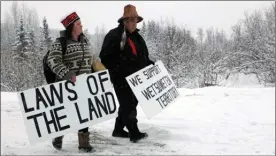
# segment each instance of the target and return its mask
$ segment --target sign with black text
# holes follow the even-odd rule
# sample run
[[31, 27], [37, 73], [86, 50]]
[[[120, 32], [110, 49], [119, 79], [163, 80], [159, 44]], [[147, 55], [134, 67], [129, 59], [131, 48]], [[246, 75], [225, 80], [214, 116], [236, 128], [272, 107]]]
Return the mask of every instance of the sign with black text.
[[18, 93], [19, 99], [21, 104], [21, 108], [30, 144], [34, 144], [43, 141], [72, 132], [77, 132], [78, 130], [116, 117], [118, 109], [118, 100], [110, 80], [108, 69], [91, 74], [84, 74], [76, 77], [76, 82], [74, 83], [70, 81], [63, 81], [26, 90]]
[[159, 113], [173, 103], [180, 95], [174, 83], [166, 69], [164, 65], [161, 61], [157, 61], [154, 65], [150, 65], [138, 71], [127, 77], [126, 78], [127, 81], [139, 102], [139, 103], [143, 110], [146, 115], [149, 119], [153, 117]]

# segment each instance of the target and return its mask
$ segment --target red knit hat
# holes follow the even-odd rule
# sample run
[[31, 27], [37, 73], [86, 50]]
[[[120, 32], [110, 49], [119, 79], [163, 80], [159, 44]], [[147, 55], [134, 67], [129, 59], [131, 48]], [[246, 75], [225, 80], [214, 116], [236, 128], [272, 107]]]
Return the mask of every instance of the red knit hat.
[[61, 22], [64, 26], [66, 28], [70, 25], [72, 24], [79, 19], [80, 19], [78, 15], [77, 16], [76, 12], [74, 12], [70, 14], [61, 20]]

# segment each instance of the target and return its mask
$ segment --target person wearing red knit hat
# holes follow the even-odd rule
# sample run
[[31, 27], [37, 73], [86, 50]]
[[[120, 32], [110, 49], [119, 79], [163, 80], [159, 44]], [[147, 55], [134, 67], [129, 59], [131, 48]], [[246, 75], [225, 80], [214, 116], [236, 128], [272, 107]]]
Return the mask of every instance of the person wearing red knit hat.
[[[82, 25], [80, 18], [76, 12], [72, 12], [60, 21], [66, 29], [61, 32], [61, 37], [57, 38], [50, 48], [49, 53], [47, 58], [47, 62], [49, 67], [56, 76], [56, 82], [64, 80], [68, 80], [74, 82], [76, 81], [76, 76], [86, 73], [88, 74], [99, 70], [94, 68], [94, 64], [100, 64], [100, 59], [93, 54], [90, 49], [90, 45], [87, 39], [83, 34]], [[93, 148], [92, 147], [89, 142], [89, 134], [88, 128], [85, 128], [78, 131], [79, 149], [87, 152], [91, 152]], [[55, 148], [59, 150], [62, 148], [63, 140], [64, 136], [60, 136], [53, 139], [52, 144]], [[61, 41], [62, 37], [65, 42], [65, 46], [66, 50], [62, 49], [64, 48]]]

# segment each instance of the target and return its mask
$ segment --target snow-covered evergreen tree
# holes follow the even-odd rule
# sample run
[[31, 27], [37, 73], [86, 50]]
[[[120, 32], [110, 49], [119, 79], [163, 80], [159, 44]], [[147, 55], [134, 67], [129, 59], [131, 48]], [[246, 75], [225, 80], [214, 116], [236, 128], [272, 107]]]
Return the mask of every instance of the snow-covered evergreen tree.
[[22, 56], [28, 52], [28, 49], [29, 51], [31, 46], [30, 44], [31, 42], [29, 37], [26, 31], [23, 19], [23, 17], [21, 16], [18, 27], [16, 31], [16, 39], [14, 45], [14, 50], [17, 54]]
[[43, 20], [42, 37], [43, 35], [43, 44], [44, 48], [49, 48], [49, 47], [52, 43], [53, 42], [50, 36], [49, 28], [46, 17], [44, 17]]

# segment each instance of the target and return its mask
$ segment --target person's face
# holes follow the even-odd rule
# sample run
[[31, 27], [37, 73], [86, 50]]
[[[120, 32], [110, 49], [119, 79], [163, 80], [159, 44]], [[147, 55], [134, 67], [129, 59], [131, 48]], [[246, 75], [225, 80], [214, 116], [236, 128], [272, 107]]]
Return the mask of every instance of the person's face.
[[78, 35], [80, 35], [82, 32], [82, 25], [80, 19], [73, 23], [74, 26], [73, 27], [72, 33]]
[[132, 18], [128, 18], [124, 20], [124, 22], [125, 28], [131, 33], [135, 31], [133, 30], [135, 30], [137, 26], [138, 18], [136, 17], [130, 17]]

